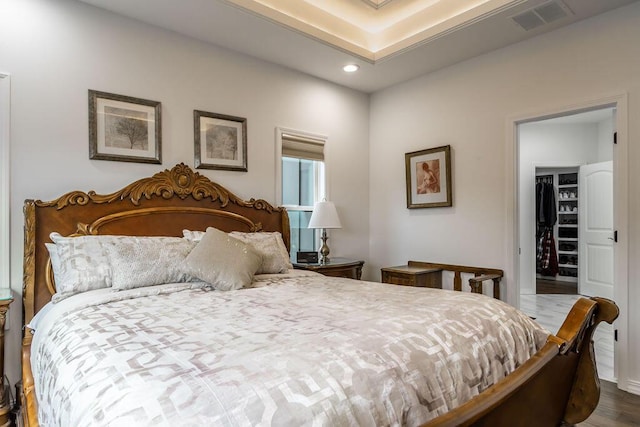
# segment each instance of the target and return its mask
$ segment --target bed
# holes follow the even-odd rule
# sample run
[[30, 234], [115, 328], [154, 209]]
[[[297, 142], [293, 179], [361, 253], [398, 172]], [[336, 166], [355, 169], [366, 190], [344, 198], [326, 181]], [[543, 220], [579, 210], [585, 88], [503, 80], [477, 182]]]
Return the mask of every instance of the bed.
[[[73, 191], [51, 202], [25, 201], [24, 310], [22, 413], [25, 425], [408, 425], [546, 425], [573, 424], [586, 419], [598, 403], [599, 389], [591, 336], [600, 321], [612, 322], [619, 312], [614, 302], [600, 298], [578, 300], [557, 335], [550, 335], [524, 314], [493, 298], [464, 292], [394, 286], [324, 276], [283, 266], [289, 245], [289, 225], [286, 211], [261, 200], [244, 200], [181, 163], [108, 195]], [[68, 288], [60, 258], [98, 242], [102, 248], [83, 261], [91, 273], [78, 282], [88, 283], [101, 274], [98, 288]]]

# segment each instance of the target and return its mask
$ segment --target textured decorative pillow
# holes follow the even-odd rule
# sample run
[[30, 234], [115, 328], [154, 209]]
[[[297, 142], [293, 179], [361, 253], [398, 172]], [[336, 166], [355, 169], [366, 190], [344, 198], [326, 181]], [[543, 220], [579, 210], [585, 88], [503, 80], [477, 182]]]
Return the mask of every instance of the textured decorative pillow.
[[[50, 238], [55, 244], [55, 251], [49, 249], [52, 259], [52, 265], [56, 287], [56, 292], [51, 301], [56, 302], [75, 294], [91, 290], [105, 288], [111, 286], [111, 272], [109, 262], [103, 247], [104, 238], [109, 236], [92, 236], [64, 237], [57, 233], [51, 233]], [[57, 254], [57, 261], [53, 260]]]
[[111, 266], [111, 274], [112, 286], [114, 290], [122, 290], [168, 283], [177, 283], [191, 280], [184, 268], [184, 261], [194, 247], [195, 243], [179, 237], [154, 237], [118, 236], [118, 238], [110, 240], [104, 243], [104, 247]]
[[262, 256], [249, 245], [233, 237], [222, 231], [209, 227], [201, 239], [185, 260], [186, 271], [193, 276], [210, 284], [217, 290], [235, 290], [251, 284], [254, 275], [262, 263]]
[[[266, 274], [283, 273], [293, 268], [285, 245], [280, 232], [253, 232], [249, 233], [233, 231], [229, 235], [251, 245], [263, 258], [262, 264], [256, 274]], [[183, 230], [183, 235], [185, 239], [197, 242], [201, 240], [205, 232], [199, 231]]]
[[252, 233], [236, 232], [231, 232], [229, 235], [251, 245], [257, 252], [261, 254], [263, 259], [262, 264], [257, 273], [262, 274], [283, 273], [292, 268], [288, 252], [282, 238], [281, 232], [256, 232]]

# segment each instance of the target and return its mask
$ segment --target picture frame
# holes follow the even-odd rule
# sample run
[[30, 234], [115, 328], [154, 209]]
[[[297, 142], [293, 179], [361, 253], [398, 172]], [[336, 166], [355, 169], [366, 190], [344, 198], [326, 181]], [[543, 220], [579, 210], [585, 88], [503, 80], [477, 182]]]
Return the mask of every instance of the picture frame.
[[240, 117], [194, 110], [194, 137], [195, 167], [199, 169], [210, 169], [248, 172], [247, 147], [247, 119]]
[[407, 209], [419, 208], [448, 207], [452, 206], [451, 154], [451, 149], [450, 145], [443, 146], [407, 153], [405, 153]]
[[89, 158], [95, 160], [103, 160], [161, 164], [161, 102], [104, 92], [89, 90]]

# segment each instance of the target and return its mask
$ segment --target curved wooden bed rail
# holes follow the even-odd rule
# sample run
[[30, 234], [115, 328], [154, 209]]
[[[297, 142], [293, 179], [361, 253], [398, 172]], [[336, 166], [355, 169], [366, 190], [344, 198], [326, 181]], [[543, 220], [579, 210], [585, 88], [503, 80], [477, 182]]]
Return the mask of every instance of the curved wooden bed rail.
[[26, 427], [35, 427], [39, 426], [37, 415], [37, 400], [35, 394], [34, 382], [30, 359], [31, 341], [31, 332], [25, 328], [25, 337], [23, 338], [22, 357], [22, 386], [20, 399], [22, 408], [21, 408], [23, 424]]
[[620, 310], [612, 300], [595, 297], [590, 299], [582, 298], [575, 303], [557, 334], [549, 337], [545, 346], [510, 375], [471, 400], [426, 424], [425, 427], [481, 426], [526, 426], [537, 427], [569, 425], [584, 421], [595, 409], [599, 401], [600, 387], [595, 360], [592, 336], [601, 320], [611, 324], [618, 316]]

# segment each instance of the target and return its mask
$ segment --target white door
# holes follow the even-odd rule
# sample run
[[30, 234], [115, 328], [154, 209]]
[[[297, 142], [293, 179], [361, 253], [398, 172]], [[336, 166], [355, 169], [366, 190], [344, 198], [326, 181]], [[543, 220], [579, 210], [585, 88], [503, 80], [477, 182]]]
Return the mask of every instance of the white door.
[[609, 161], [581, 166], [579, 172], [579, 214], [578, 218], [579, 232], [579, 273], [578, 292], [583, 295], [592, 296], [599, 296], [613, 299], [614, 256], [613, 197], [613, 162]]

